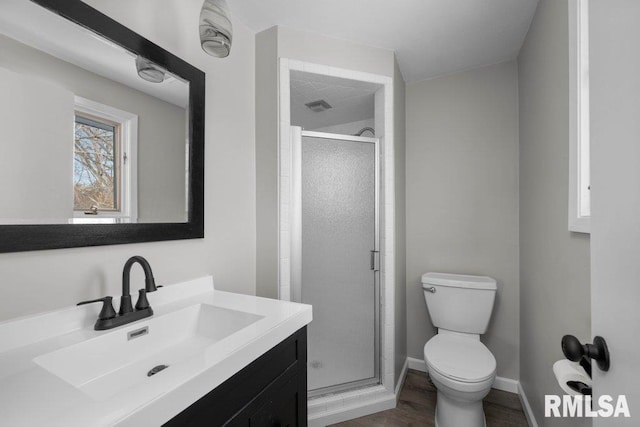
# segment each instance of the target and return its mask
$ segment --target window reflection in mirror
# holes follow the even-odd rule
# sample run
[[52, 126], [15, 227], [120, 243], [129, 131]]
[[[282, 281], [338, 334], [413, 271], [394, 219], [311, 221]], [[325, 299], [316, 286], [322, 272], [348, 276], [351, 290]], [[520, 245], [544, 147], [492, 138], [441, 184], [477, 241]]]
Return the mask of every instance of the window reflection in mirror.
[[[119, 161], [121, 152], [120, 139], [121, 125], [101, 117], [88, 117], [76, 111], [75, 120], [74, 147], [74, 210], [83, 212], [87, 214], [95, 214], [99, 211], [115, 212], [120, 213], [122, 209], [121, 192], [117, 191], [119, 183], [122, 179], [122, 173]], [[123, 161], [126, 161], [126, 156], [122, 155]]]

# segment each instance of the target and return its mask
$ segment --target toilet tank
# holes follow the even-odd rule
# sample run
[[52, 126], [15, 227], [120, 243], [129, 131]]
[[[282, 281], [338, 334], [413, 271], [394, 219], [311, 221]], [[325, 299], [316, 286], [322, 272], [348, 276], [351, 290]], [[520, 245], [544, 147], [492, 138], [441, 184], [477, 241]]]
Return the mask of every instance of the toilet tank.
[[486, 332], [493, 308], [497, 287], [495, 279], [484, 276], [436, 273], [430, 272], [422, 275], [422, 286], [428, 310], [432, 323], [435, 327], [458, 332], [474, 334], [482, 334]]

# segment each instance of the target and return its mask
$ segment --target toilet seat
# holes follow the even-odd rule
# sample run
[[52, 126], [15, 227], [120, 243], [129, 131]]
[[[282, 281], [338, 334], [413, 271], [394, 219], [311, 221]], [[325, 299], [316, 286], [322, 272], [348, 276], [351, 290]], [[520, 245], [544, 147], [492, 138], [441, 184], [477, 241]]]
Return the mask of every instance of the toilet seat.
[[424, 349], [424, 356], [430, 372], [434, 371], [441, 376], [458, 383], [468, 383], [466, 384], [492, 382], [496, 372], [496, 360], [492, 353], [477, 339], [457, 335], [443, 334], [438, 334], [426, 343]]

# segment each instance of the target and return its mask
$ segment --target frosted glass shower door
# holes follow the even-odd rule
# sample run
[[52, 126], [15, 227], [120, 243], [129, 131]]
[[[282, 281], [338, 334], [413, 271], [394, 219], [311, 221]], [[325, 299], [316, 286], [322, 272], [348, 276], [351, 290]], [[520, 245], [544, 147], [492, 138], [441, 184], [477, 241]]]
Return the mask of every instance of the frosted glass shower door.
[[376, 264], [377, 250], [377, 140], [311, 132], [303, 132], [297, 152], [300, 165], [298, 170], [300, 185], [295, 187], [299, 191], [300, 235], [299, 286], [294, 286], [294, 299], [313, 305], [314, 321], [308, 326], [308, 387], [309, 391], [345, 387], [378, 381], [377, 302]]

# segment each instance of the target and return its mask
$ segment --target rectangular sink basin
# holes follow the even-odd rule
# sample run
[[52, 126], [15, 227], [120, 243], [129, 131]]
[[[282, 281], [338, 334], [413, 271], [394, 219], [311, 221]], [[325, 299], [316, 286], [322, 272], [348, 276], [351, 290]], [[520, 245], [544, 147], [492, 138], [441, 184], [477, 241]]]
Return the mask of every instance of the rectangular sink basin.
[[165, 315], [149, 318], [148, 320], [125, 326], [103, 335], [35, 358], [34, 362], [96, 400], [104, 400], [120, 392], [150, 379], [149, 372], [156, 367], [154, 375], [160, 376], [181, 363], [186, 363], [192, 358], [202, 354], [205, 348], [260, 320], [264, 316], [203, 304], [196, 304]]

